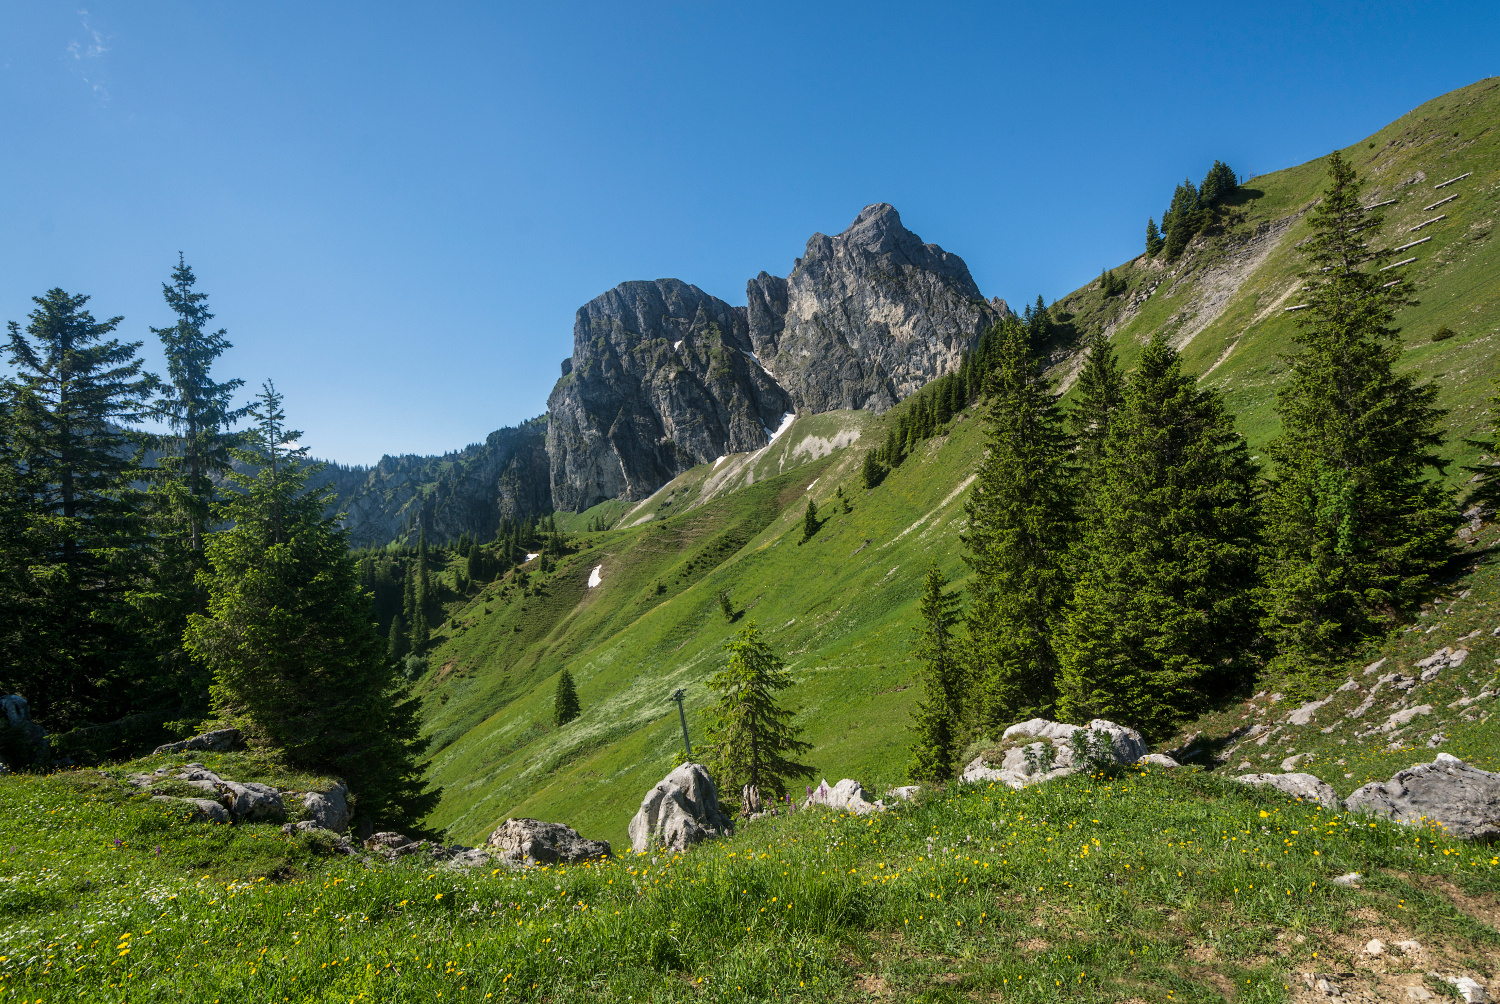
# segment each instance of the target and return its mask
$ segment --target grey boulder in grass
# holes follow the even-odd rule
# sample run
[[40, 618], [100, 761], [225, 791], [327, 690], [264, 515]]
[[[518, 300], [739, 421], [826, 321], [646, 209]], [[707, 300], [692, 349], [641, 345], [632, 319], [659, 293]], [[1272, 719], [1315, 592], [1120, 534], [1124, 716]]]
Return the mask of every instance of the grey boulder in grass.
[[1275, 788], [1294, 798], [1315, 802], [1328, 808], [1337, 808], [1339, 799], [1333, 788], [1312, 774], [1291, 772], [1281, 774], [1259, 773], [1240, 775], [1234, 779], [1239, 782], [1259, 787], [1263, 786]]
[[727, 836], [733, 833], [733, 822], [720, 808], [716, 789], [705, 766], [694, 763], [683, 763], [646, 794], [628, 829], [634, 852], [643, 853], [653, 846], [660, 846], [679, 851], [704, 840]]
[[1363, 812], [1408, 824], [1436, 823], [1451, 835], [1467, 839], [1492, 840], [1500, 836], [1500, 774], [1484, 771], [1446, 753], [1439, 753], [1434, 762], [1417, 765], [1398, 772], [1389, 781], [1369, 783], [1354, 792], [1342, 803], [1349, 812]]
[[509, 863], [534, 865], [567, 864], [612, 856], [611, 846], [607, 841], [586, 839], [566, 825], [527, 818], [509, 818], [491, 834], [487, 842], [489, 847], [499, 852], [499, 857]]
[[964, 781], [1000, 781], [1015, 789], [1084, 771], [1090, 764], [1078, 761], [1076, 747], [1084, 747], [1089, 758], [1133, 766], [1148, 755], [1148, 748], [1139, 731], [1097, 718], [1084, 727], [1036, 718], [1008, 727], [1003, 734], [1003, 741], [1034, 739], [1038, 741], [1007, 749], [998, 768], [989, 767], [982, 755], [964, 769]]
[[230, 752], [243, 746], [242, 733], [237, 729], [232, 728], [212, 731], [181, 741], [162, 745], [153, 750], [154, 754], [164, 754], [191, 751], [220, 752]]

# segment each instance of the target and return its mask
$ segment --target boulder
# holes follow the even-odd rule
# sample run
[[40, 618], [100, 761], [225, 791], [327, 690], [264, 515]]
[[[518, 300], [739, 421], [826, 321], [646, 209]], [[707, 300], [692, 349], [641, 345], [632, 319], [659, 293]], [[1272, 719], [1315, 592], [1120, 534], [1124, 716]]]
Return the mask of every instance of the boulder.
[[1307, 801], [1316, 802], [1328, 808], [1337, 808], [1339, 799], [1333, 788], [1313, 775], [1305, 773], [1256, 773], [1238, 776], [1233, 779], [1239, 782], [1259, 787], [1264, 786], [1274, 787], [1292, 797]]
[[163, 754], [190, 751], [227, 752], [240, 748], [243, 744], [240, 730], [231, 728], [220, 730], [210, 731], [183, 741], [161, 745], [154, 750], [154, 754]]
[[279, 821], [285, 817], [285, 809], [278, 789], [256, 782], [219, 781], [218, 788], [221, 802], [236, 822]]
[[225, 824], [230, 822], [229, 812], [219, 802], [207, 799], [189, 798], [179, 798], [161, 795], [152, 796], [151, 801], [166, 804], [173, 808], [190, 812], [192, 821], [202, 821]]
[[1000, 781], [1016, 789], [1088, 769], [1088, 763], [1079, 761], [1078, 753], [1081, 748], [1086, 758], [1133, 766], [1148, 754], [1148, 749], [1139, 731], [1097, 718], [1085, 726], [1070, 725], [1037, 718], [1008, 727], [1001, 738], [1011, 741], [1033, 738], [1039, 741], [1007, 749], [999, 768], [990, 767], [981, 755], [964, 769], [964, 781]]
[[366, 850], [380, 853], [389, 858], [410, 855], [422, 849], [425, 845], [425, 841], [418, 841], [394, 831], [382, 831], [375, 833], [362, 842]]
[[28, 763], [44, 767], [51, 765], [50, 742], [46, 729], [31, 719], [28, 702], [20, 694], [0, 695], [0, 712], [4, 712], [0, 725], [19, 736], [18, 750], [24, 751]]
[[887, 793], [887, 797], [901, 801], [908, 801], [914, 798], [920, 789], [920, 785], [910, 785], [891, 788]]
[[845, 778], [830, 788], [825, 778], [809, 795], [806, 806], [824, 805], [830, 808], [844, 810], [860, 815], [882, 810], [886, 807], [879, 801], [872, 803], [866, 799], [862, 785], [856, 780]]
[[610, 857], [612, 853], [609, 842], [583, 839], [575, 830], [563, 824], [546, 822], [529, 818], [510, 818], [492, 832], [487, 841], [488, 846], [497, 849], [501, 858], [510, 863], [532, 865], [568, 864], [593, 859]]
[[358, 854], [358, 850], [352, 842], [346, 836], [329, 831], [312, 820], [303, 820], [286, 824], [281, 827], [282, 834], [293, 835], [326, 832], [333, 840], [332, 846], [335, 851], [352, 856]]
[[1420, 764], [1398, 772], [1389, 781], [1369, 783], [1354, 792], [1342, 803], [1349, 812], [1364, 812], [1407, 824], [1437, 823], [1453, 836], [1481, 840], [1500, 838], [1500, 774], [1484, 771], [1446, 753], [1439, 753], [1432, 763]]
[[352, 814], [348, 800], [349, 790], [343, 783], [337, 783], [328, 792], [307, 792], [302, 795], [302, 807], [307, 819], [320, 828], [342, 833], [347, 827]]
[[681, 851], [696, 842], [733, 834], [733, 822], [720, 808], [716, 790], [706, 768], [701, 764], [683, 763], [649, 791], [628, 826], [635, 853], [643, 853], [654, 844]]
[[1139, 762], [1140, 765], [1147, 766], [1158, 766], [1166, 768], [1175, 768], [1180, 767], [1180, 763], [1171, 757], [1160, 753], [1151, 753], [1142, 758]]

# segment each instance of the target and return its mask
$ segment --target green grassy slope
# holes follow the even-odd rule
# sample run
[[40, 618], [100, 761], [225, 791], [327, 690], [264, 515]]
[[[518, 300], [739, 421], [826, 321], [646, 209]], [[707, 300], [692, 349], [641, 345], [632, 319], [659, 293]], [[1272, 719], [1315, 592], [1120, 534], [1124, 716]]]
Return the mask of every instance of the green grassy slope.
[[[568, 821], [590, 836], [619, 841], [641, 794], [682, 756], [672, 689], [687, 687], [691, 713], [709, 700], [703, 681], [721, 664], [722, 642], [748, 618], [758, 622], [791, 667], [798, 684], [786, 696], [815, 748], [809, 759], [831, 779], [850, 775], [872, 785], [901, 779], [916, 668], [908, 656], [920, 572], [934, 559], [955, 579], [965, 576], [957, 537], [965, 485], [982, 451], [982, 431], [971, 412], [872, 492], [858, 485], [859, 442], [879, 442], [900, 409], [882, 417], [849, 412], [802, 417], [772, 447], [690, 470], [641, 504], [615, 502], [561, 518], [583, 547], [525, 596], [501, 583], [453, 608], [420, 684], [433, 743], [430, 776], [445, 792], [432, 821], [463, 842], [479, 839], [508, 814]], [[1473, 460], [1462, 439], [1481, 430], [1491, 380], [1499, 375], [1500, 267], [1490, 232], [1500, 197], [1500, 80], [1487, 80], [1430, 102], [1345, 151], [1370, 179], [1367, 202], [1399, 200], [1389, 211], [1388, 238], [1442, 212], [1449, 217], [1415, 234], [1434, 238], [1410, 252], [1422, 302], [1402, 316], [1410, 366], [1441, 386], [1443, 404], [1452, 409], [1448, 456]], [[1275, 432], [1274, 390], [1294, 330], [1284, 307], [1295, 303], [1296, 244], [1306, 233], [1303, 217], [1324, 184], [1325, 165], [1317, 161], [1250, 180], [1218, 232], [1200, 238], [1174, 266], [1139, 259], [1116, 270], [1129, 281], [1125, 295], [1104, 299], [1096, 284], [1059, 301], [1076, 334], [1107, 330], [1129, 366], [1152, 333], [1166, 330], [1204, 380], [1224, 390], [1253, 446], [1259, 447]], [[566, 665], [575, 674], [586, 713], [560, 730], [549, 722], [556, 675]], [[810, 493], [830, 519], [812, 543], [799, 547], [801, 512]], [[1077, 365], [1076, 346], [1059, 345], [1053, 373], [1065, 381]], [[741, 621], [725, 624], [716, 602], [728, 590]], [[840, 486], [854, 506], [849, 515], [826, 508]], [[1444, 324], [1457, 336], [1434, 344], [1430, 334]], [[1420, 208], [1450, 194], [1461, 197], [1429, 213]], [[1467, 171], [1472, 176], [1436, 192], [1432, 186]], [[614, 530], [584, 532], [603, 518]], [[1459, 722], [1454, 742], [1475, 723]], [[585, 584], [598, 566], [602, 585]]]
[[[1500, 78], [1491, 78], [1434, 99], [1342, 151], [1366, 180], [1366, 205], [1392, 200], [1382, 238], [1392, 248], [1427, 236], [1432, 239], [1397, 256], [1418, 258], [1401, 271], [1416, 282], [1421, 302], [1399, 315], [1409, 367], [1440, 384], [1442, 406], [1452, 410], [1448, 456], [1467, 464], [1475, 455], [1462, 441], [1480, 430], [1493, 379], [1500, 378], [1500, 241], [1492, 236], [1500, 204]], [[1164, 332], [1181, 348], [1186, 366], [1223, 391], [1253, 447], [1259, 447], [1275, 434], [1274, 393], [1296, 327], [1285, 307], [1297, 304], [1295, 273], [1303, 266], [1294, 246], [1308, 235], [1305, 217], [1326, 184], [1326, 157], [1248, 180], [1221, 232], [1198, 239], [1174, 266], [1141, 257], [1114, 270], [1129, 282], [1127, 293], [1106, 299], [1096, 283], [1059, 300], [1081, 333], [1108, 330], [1128, 366], [1155, 332]], [[1054, 372], [1063, 378], [1077, 366], [1077, 357], [1065, 352]], [[1434, 344], [1431, 335], [1446, 324], [1457, 336]], [[1409, 228], [1440, 215], [1448, 217], [1411, 234]], [[1437, 191], [1434, 186], [1467, 172], [1471, 176]], [[1429, 212], [1422, 208], [1451, 195], [1459, 197]]]

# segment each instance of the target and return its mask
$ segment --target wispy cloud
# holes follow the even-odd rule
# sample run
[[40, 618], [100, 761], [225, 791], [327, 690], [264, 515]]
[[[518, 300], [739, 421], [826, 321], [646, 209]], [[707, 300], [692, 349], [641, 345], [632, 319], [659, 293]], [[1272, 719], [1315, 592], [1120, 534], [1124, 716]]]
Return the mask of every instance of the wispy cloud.
[[73, 39], [67, 44], [66, 51], [71, 59], [81, 64], [79, 68], [80, 76], [101, 101], [108, 101], [109, 93], [102, 79], [102, 66], [89, 67], [89, 61], [97, 60], [110, 50], [106, 42], [106, 36], [91, 24], [89, 12], [84, 8], [77, 12], [86, 36], [84, 40]]

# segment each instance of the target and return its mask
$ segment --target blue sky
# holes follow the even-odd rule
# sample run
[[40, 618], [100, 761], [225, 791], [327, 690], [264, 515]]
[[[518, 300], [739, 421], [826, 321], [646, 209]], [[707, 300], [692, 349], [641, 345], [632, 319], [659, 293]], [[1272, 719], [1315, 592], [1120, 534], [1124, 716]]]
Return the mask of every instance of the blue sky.
[[1139, 251], [1146, 217], [1159, 215], [1181, 177], [1200, 178], [1216, 157], [1255, 174], [1301, 162], [1370, 133], [1425, 100], [1500, 71], [1500, 12], [1490, 3], [1210, 5], [1066, 4], [360, 3], [33, 2], [0, 5], [0, 316], [24, 322], [30, 297], [52, 286], [92, 295], [96, 316], [125, 315], [122, 333], [151, 343], [147, 327], [168, 321], [159, 286], [183, 250], [236, 347], [221, 360], [220, 377], [274, 378], [315, 454], [347, 462], [374, 462], [383, 453], [444, 452], [541, 412], [570, 345], [574, 310], [623, 280], [676, 276], [736, 304], [759, 269], [785, 275], [813, 232], [838, 233], [868, 202], [892, 202], [912, 230], [966, 259], [982, 292], [1017, 302], [1062, 295]]

